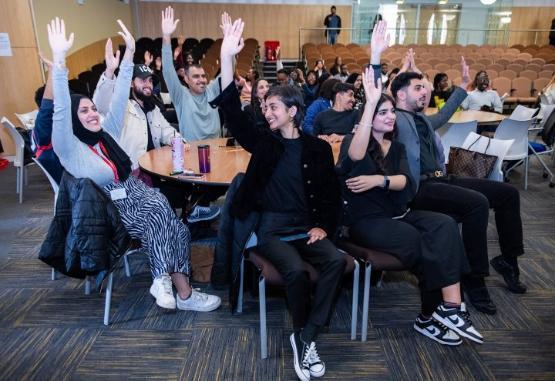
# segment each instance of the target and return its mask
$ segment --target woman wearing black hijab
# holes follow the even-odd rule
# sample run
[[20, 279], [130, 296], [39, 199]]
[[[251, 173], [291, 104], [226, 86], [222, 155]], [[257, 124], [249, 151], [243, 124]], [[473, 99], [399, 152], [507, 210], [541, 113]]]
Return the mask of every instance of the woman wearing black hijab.
[[[73, 33], [66, 39], [64, 21], [57, 18], [48, 25], [48, 35], [54, 58], [53, 76], [54, 106], [52, 142], [54, 150], [66, 170], [76, 178], [90, 178], [110, 197], [131, 237], [141, 240], [142, 247], [148, 253], [153, 281], [150, 292], [156, 299], [156, 303], [162, 308], [187, 310], [208, 311], [216, 309], [220, 304], [220, 298], [193, 290], [188, 281], [190, 270], [189, 256], [190, 250], [190, 234], [188, 229], [174, 214], [166, 198], [131, 175], [131, 161], [116, 141], [123, 127], [133, 67], [134, 39], [120, 20], [118, 22], [122, 30], [119, 34], [125, 39], [126, 47], [108, 114], [102, 122], [95, 105], [88, 97], [81, 95], [70, 95], [65, 64], [66, 54], [73, 44]], [[106, 50], [112, 53], [112, 41], [108, 39]], [[177, 290], [177, 302], [173, 294], [172, 281]], [[112, 59], [119, 60], [119, 51]]]

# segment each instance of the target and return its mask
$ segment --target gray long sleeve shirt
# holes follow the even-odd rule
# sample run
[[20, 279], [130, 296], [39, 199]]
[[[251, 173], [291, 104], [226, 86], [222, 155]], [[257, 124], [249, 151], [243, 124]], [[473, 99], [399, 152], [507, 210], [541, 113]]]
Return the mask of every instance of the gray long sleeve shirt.
[[164, 79], [167, 85], [169, 93], [176, 110], [179, 123], [180, 134], [188, 141], [196, 141], [200, 140], [220, 137], [220, 121], [217, 109], [210, 106], [208, 102], [216, 98], [220, 93], [220, 87], [218, 77], [207, 85], [204, 93], [199, 95], [193, 93], [186, 87], [181, 84], [174, 68], [171, 49], [171, 45], [167, 44], [163, 44], [162, 49], [162, 67]]
[[[52, 143], [55, 152], [64, 168], [76, 178], [90, 178], [98, 185], [103, 187], [114, 181], [114, 173], [102, 158], [102, 153], [97, 144], [93, 147], [82, 142], [73, 134], [71, 110], [71, 101], [68, 84], [68, 70], [55, 67], [53, 73], [54, 111], [53, 120]], [[134, 63], [123, 60], [121, 64], [109, 112], [102, 123], [103, 130], [107, 132], [117, 141], [123, 125]]]

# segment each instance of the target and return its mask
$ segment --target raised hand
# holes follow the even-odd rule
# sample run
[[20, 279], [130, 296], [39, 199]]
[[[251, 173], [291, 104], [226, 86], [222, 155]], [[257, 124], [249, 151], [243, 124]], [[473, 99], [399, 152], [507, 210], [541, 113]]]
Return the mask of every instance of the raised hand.
[[[371, 41], [371, 64], [380, 64], [379, 60], [382, 53], [389, 47], [390, 35], [387, 31], [387, 24], [385, 20], [382, 20], [375, 24], [373, 31]], [[378, 62], [374, 62], [376, 58]]]
[[111, 79], [115, 71], [119, 65], [120, 53], [119, 48], [114, 55], [113, 51], [113, 47], [112, 40], [109, 38], [106, 43], [105, 47], [105, 51], [106, 73]]
[[117, 22], [122, 30], [117, 33], [124, 39], [126, 46], [126, 54], [128, 50], [130, 53], [134, 53], [135, 49], [135, 40], [132, 35], [128, 30], [121, 20], [118, 19]]
[[224, 12], [221, 19], [222, 23], [220, 26], [222, 30], [223, 34], [223, 40], [221, 48], [221, 57], [232, 57], [239, 53], [243, 49], [244, 45], [244, 41], [242, 37], [244, 27], [244, 23], [240, 18], [231, 23], [231, 19], [229, 15], [225, 12]]
[[233, 57], [243, 49], [244, 45], [242, 34], [244, 27], [244, 22], [239, 18], [232, 23], [231, 18], [227, 12], [224, 12], [221, 17], [221, 27], [223, 35], [223, 39], [220, 52], [221, 66], [221, 84], [222, 88], [226, 88], [233, 80]]
[[406, 72], [408, 71], [411, 65], [410, 55], [408, 51], [407, 52], [403, 58], [402, 61], [402, 66], [399, 71], [399, 73]]
[[180, 19], [174, 20], [174, 11], [172, 7], [168, 6], [162, 13], [162, 21], [161, 23], [162, 33], [164, 37], [171, 37], [175, 30]]
[[467, 65], [463, 56], [461, 56], [461, 70], [462, 82], [460, 86], [464, 89], [466, 89], [466, 88], [470, 82], [469, 66]]
[[64, 20], [57, 17], [47, 25], [48, 37], [50, 46], [53, 53], [56, 56], [62, 55], [64, 59], [68, 50], [72, 47], [74, 39], [74, 35], [72, 32], [66, 40], [66, 33]]
[[382, 92], [382, 88], [381, 79], [378, 79], [377, 84], [375, 83], [374, 76], [374, 71], [372, 67], [368, 66], [362, 74], [362, 82], [364, 89], [367, 102], [367, 106], [371, 104], [376, 105], [381, 96]]
[[182, 46], [181, 44], [177, 44], [179, 45], [174, 49], [173, 56], [174, 61], [176, 61], [181, 54], [182, 52]]
[[145, 65], [148, 66], [150, 66], [154, 59], [153, 55], [147, 50], [146, 52], [145, 50], [144, 57]]

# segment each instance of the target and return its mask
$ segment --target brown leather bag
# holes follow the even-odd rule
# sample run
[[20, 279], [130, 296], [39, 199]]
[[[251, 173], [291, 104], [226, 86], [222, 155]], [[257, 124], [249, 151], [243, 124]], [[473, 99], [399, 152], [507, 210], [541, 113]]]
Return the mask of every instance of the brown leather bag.
[[494, 155], [487, 154], [491, 139], [488, 138], [488, 143], [484, 153], [469, 150], [481, 137], [481, 135], [477, 140], [470, 145], [467, 149], [459, 147], [451, 147], [449, 153], [449, 159], [447, 167], [447, 173], [463, 177], [488, 178], [492, 171], [498, 158]]

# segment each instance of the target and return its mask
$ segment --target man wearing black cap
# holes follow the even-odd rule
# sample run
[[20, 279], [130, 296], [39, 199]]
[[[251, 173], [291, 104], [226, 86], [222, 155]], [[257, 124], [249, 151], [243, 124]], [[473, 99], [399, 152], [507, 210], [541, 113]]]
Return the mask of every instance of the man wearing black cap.
[[[125, 119], [125, 125], [119, 139], [119, 144], [131, 158], [133, 169], [138, 169], [138, 159], [148, 151], [166, 145], [171, 145], [172, 137], [181, 135], [169, 123], [164, 117], [155, 102], [153, 95], [153, 87], [158, 81], [157, 77], [148, 66], [141, 64], [134, 65], [130, 96]], [[107, 63], [107, 69], [98, 82], [93, 99], [100, 113], [106, 116], [115, 83], [115, 77]]]

